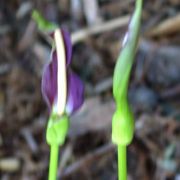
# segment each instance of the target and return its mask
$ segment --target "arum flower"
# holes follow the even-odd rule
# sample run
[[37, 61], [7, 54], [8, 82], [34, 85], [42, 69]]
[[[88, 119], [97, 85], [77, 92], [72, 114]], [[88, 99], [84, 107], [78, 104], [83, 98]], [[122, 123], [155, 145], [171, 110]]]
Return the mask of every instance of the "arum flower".
[[59, 146], [64, 144], [65, 139], [67, 135], [69, 124], [69, 116], [78, 109], [82, 105], [83, 101], [83, 92], [84, 90], [82, 82], [79, 78], [70, 68], [71, 61], [72, 57], [72, 47], [69, 34], [64, 30], [56, 29], [51, 35], [55, 41], [55, 49], [52, 49], [52, 51], [49, 64], [46, 65], [42, 78], [42, 82], [41, 86], [44, 99], [49, 109], [50, 115], [47, 127], [46, 135], [46, 139], [47, 143], [51, 146], [50, 155], [49, 176], [49, 180], [55, 180], [57, 175], [58, 155]]
[[135, 10], [130, 21], [128, 30], [125, 36], [123, 41], [123, 45], [119, 56], [115, 67], [113, 79], [113, 93], [116, 104], [116, 110], [113, 117], [113, 121], [112, 123], [113, 129], [112, 141], [117, 144], [129, 145], [131, 142], [133, 137], [134, 127], [134, 118], [131, 109], [129, 105], [127, 96], [129, 80], [132, 67], [134, 60], [138, 42], [140, 29], [141, 21], [142, 8], [143, 0], [136, 0], [136, 5]]
[[72, 58], [72, 46], [69, 34], [68, 32], [62, 29], [60, 30], [56, 30], [52, 35], [51, 33], [52, 38], [54, 35], [56, 49], [52, 50], [50, 59], [50, 63], [46, 65], [42, 78], [42, 85], [41, 85], [43, 97], [48, 107], [50, 112], [54, 111], [55, 112], [59, 115], [65, 114], [69, 115], [76, 111], [82, 105], [83, 101], [83, 93], [84, 89], [82, 81], [79, 78], [70, 68], [70, 66]]
[[122, 48], [115, 67], [113, 78], [113, 93], [116, 105], [116, 110], [114, 113], [112, 120], [112, 140], [118, 147], [118, 180], [127, 180], [127, 168], [126, 151], [126, 147], [132, 142], [134, 131], [134, 119], [133, 114], [129, 105], [127, 96], [128, 92], [128, 87], [130, 76], [131, 71], [134, 60], [138, 42], [141, 23], [142, 8], [143, 0], [136, 0], [136, 6], [129, 25], [128, 31], [124, 39]]

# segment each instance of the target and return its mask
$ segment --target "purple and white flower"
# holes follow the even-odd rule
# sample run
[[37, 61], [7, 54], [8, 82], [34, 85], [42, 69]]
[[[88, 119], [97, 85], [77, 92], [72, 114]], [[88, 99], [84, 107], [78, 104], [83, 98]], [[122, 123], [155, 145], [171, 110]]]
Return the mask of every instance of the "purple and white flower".
[[[52, 50], [51, 56], [50, 59], [50, 63], [46, 65], [42, 78], [42, 85], [41, 83], [42, 93], [43, 97], [48, 107], [50, 112], [54, 111], [58, 113], [58, 110], [64, 108], [62, 113], [65, 113], [69, 115], [76, 111], [78, 109], [79, 109], [83, 102], [84, 98], [83, 99], [84, 89], [83, 84], [81, 80], [79, 78], [70, 68], [70, 66], [72, 58], [72, 46], [69, 34], [68, 32], [62, 29], [56, 32], [60, 31], [59, 32], [59, 35], [57, 32], [58, 37], [63, 37], [58, 40], [57, 36], [55, 35], [56, 31], [52, 35], [56, 38], [55, 39], [56, 48]], [[62, 105], [61, 101], [65, 101], [65, 105]], [[64, 94], [60, 93], [65, 90]], [[63, 60], [64, 62], [65, 60], [64, 65], [63, 64]], [[58, 107], [60, 106], [65, 106], [63, 107]], [[62, 74], [64, 71], [64, 75]], [[64, 57], [63, 55], [64, 52]]]

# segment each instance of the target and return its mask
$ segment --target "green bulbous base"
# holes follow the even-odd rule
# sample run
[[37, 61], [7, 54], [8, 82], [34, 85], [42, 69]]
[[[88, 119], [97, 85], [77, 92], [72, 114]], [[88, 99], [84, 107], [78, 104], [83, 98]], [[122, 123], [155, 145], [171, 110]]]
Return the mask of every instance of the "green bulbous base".
[[55, 114], [51, 115], [48, 123], [46, 134], [46, 139], [48, 144], [52, 146], [53, 145], [63, 145], [68, 131], [69, 123], [68, 116], [66, 115], [62, 115], [64, 116], [60, 117], [57, 115], [53, 115]]
[[133, 115], [128, 106], [122, 108], [121, 109], [119, 108], [118, 107], [113, 116], [112, 123], [112, 141], [114, 144], [126, 146], [130, 144], [133, 138], [134, 132], [134, 119]]

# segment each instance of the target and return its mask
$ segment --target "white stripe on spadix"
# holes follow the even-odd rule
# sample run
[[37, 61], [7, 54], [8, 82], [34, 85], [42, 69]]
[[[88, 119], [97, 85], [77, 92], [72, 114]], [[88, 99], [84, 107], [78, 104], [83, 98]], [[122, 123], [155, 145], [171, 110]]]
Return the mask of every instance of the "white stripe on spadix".
[[58, 29], [56, 29], [54, 35], [56, 49], [57, 55], [57, 105], [57, 114], [61, 116], [65, 111], [66, 102], [67, 94], [67, 85], [66, 68], [66, 58], [64, 42], [62, 34], [60, 30]]

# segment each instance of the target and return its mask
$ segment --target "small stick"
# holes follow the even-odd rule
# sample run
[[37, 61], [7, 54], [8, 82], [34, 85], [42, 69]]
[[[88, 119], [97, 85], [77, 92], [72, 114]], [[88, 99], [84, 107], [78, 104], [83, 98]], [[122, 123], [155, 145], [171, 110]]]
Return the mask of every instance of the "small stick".
[[64, 177], [66, 177], [73, 173], [77, 172], [79, 170], [88, 164], [92, 163], [94, 159], [95, 161], [99, 158], [100, 158], [108, 153], [112, 152], [115, 148], [115, 146], [113, 144], [109, 143], [105, 145], [96, 150], [92, 153], [90, 153], [83, 158], [76, 162], [71, 165], [65, 169], [65, 171], [61, 174], [61, 178]]
[[79, 30], [79, 31], [72, 33], [71, 40], [72, 38], [72, 44], [75, 44], [87, 38], [88, 36], [104, 32], [109, 31], [114, 29], [119, 28], [123, 26], [128, 24], [130, 17], [130, 15], [126, 15], [128, 16], [120, 17], [119, 17], [115, 19], [105, 22], [106, 23], [101, 23], [97, 25], [95, 25], [91, 27]]

